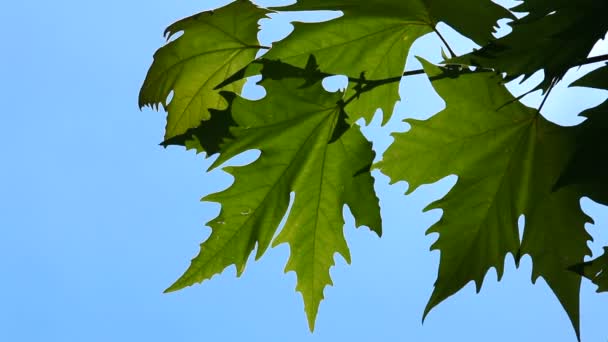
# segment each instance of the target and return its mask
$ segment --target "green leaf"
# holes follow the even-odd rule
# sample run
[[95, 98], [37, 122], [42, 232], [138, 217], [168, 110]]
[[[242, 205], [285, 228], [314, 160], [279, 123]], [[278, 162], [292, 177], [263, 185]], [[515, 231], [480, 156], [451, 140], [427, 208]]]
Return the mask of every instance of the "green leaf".
[[[323, 72], [358, 77], [362, 75], [367, 79], [381, 79], [402, 75], [408, 50], [415, 39], [431, 31], [428, 27], [410, 23], [407, 18], [357, 16], [351, 17], [346, 16], [329, 22], [309, 24], [294, 23], [295, 28], [294, 33], [284, 40], [275, 44], [264, 57], [268, 59], [279, 59], [284, 62], [303, 68], [310, 55], [314, 55]], [[363, 116], [369, 123], [379, 105], [387, 121], [395, 103], [399, 98], [397, 81], [378, 88], [374, 92], [375, 99], [371, 99], [369, 94], [363, 94], [359, 101], [354, 101], [358, 107], [351, 111], [353, 122]], [[369, 49], [369, 45], [374, 45], [374, 49]]]
[[580, 130], [579, 137], [575, 143], [576, 151], [572, 156], [569, 163], [564, 169], [562, 174], [556, 184], [556, 189], [572, 184], [587, 185], [589, 189], [591, 197], [604, 203], [608, 200], [608, 160], [604, 157], [607, 150], [608, 152], [608, 140], [605, 135], [608, 129], [608, 101], [605, 102], [594, 108], [585, 111], [581, 115], [589, 118], [580, 125]]
[[[201, 121], [210, 119], [209, 109], [225, 109], [228, 101], [214, 88], [227, 78], [253, 61], [257, 52], [260, 48], [257, 38], [258, 20], [265, 17], [268, 11], [257, 7], [248, 1], [238, 0], [227, 6], [214, 11], [203, 12], [179, 21], [168, 27], [165, 33], [169, 38], [181, 31], [183, 35], [159, 49], [154, 56], [154, 61], [147, 75], [140, 92], [139, 103], [141, 107], [148, 105], [154, 107], [161, 104], [168, 113], [165, 140], [183, 134], [189, 129], [198, 127]], [[227, 86], [222, 89], [238, 93], [244, 82], [240, 81]], [[173, 93], [171, 101], [167, 104], [167, 98]]]
[[[172, 145], [185, 146], [187, 150], [194, 149], [199, 153], [206, 152], [208, 156], [220, 152], [222, 146], [226, 141], [235, 138], [230, 131], [230, 127], [236, 127], [237, 125], [232, 116], [232, 103], [237, 94], [225, 91], [220, 93], [228, 103], [228, 108], [221, 110], [210, 109], [211, 116], [210, 120], [202, 121], [198, 127], [190, 129], [185, 133], [164, 141], [161, 145], [166, 147]], [[319, 72], [314, 56], [310, 56], [306, 68], [298, 68], [282, 62], [263, 59], [257, 60], [233, 75], [220, 85], [222, 87], [229, 85], [246, 77], [262, 75], [264, 79], [280, 80], [288, 78], [297, 79], [301, 79], [302, 85], [299, 87], [305, 87], [321, 81], [326, 75]]]
[[605, 35], [608, 28], [608, 22], [603, 18], [608, 11], [608, 2], [593, 0], [567, 1], [540, 0], [540, 1], [525, 2], [515, 9], [531, 11], [529, 15], [515, 21], [511, 24], [513, 31], [509, 34], [488, 44], [479, 50], [447, 61], [451, 63], [480, 66], [507, 73], [510, 80], [522, 75], [527, 78], [537, 71], [543, 69], [545, 74], [545, 80], [538, 87], [546, 90], [553, 80], [562, 78], [567, 70], [581, 63], [588, 55], [595, 43]]
[[608, 247], [604, 247], [604, 251], [603, 255], [591, 261], [575, 265], [570, 269], [577, 273], [589, 279], [598, 286], [597, 292], [608, 292]]
[[285, 271], [295, 270], [298, 278], [297, 290], [302, 293], [311, 329], [326, 285], [332, 284], [329, 273], [335, 253], [339, 253], [350, 263], [350, 255], [343, 233], [343, 205], [348, 204], [358, 225], [366, 225], [380, 236], [381, 228], [379, 208], [369, 168], [375, 155], [356, 125], [336, 135], [337, 127], [345, 115], [341, 105], [342, 94], [325, 92], [319, 82], [302, 89], [302, 79], [287, 78], [279, 80], [265, 79], [259, 83], [266, 88], [268, 96], [258, 101], [250, 101], [237, 97], [232, 104], [232, 116], [237, 125], [232, 131], [234, 138], [224, 144], [214, 167], [247, 150], [256, 149], [262, 151], [259, 159], [246, 166], [225, 168], [235, 179], [234, 184], [226, 190], [203, 198], [223, 205], [219, 216], [209, 223], [213, 233], [201, 246], [201, 251], [184, 275], [167, 291], [176, 290], [211, 277], [234, 263], [240, 276], [252, 251], [257, 244], [256, 258], [261, 257], [269, 245], [288, 206], [291, 192], [296, 194], [284, 228], [272, 244], [289, 243], [291, 254]]
[[[526, 218], [525, 228], [520, 250], [517, 256], [517, 264], [522, 255], [529, 254], [533, 263], [532, 282], [541, 277], [545, 280], [558, 299], [568, 315], [577, 336], [580, 341], [580, 302], [579, 295], [581, 281], [580, 277], [567, 270], [574, 262], [581, 262], [590, 252], [587, 243], [593, 238], [585, 231], [584, 224], [594, 222], [580, 209], [580, 199], [584, 194], [581, 187], [567, 187], [554, 192], [550, 193], [529, 206], [529, 211], [525, 212]], [[534, 178], [536, 180], [543, 179], [544, 175], [541, 170]], [[540, 148], [536, 158], [543, 159], [541, 154], [546, 150]], [[556, 154], [555, 147], [545, 146]], [[551, 165], [550, 160], [546, 167]], [[543, 143], [539, 138], [539, 144]]]
[[[440, 302], [457, 292], [469, 282], [474, 281], [479, 292], [488, 269], [495, 267], [499, 280], [503, 273], [505, 256], [510, 253], [518, 258], [523, 254], [530, 254], [534, 265], [534, 278], [542, 275], [563, 304], [578, 334], [578, 290], [581, 280], [565, 270], [574, 261], [582, 261], [588, 250], [586, 244], [589, 237], [584, 228], [587, 218], [577, 205], [582, 193], [577, 188], [566, 188], [554, 193], [552, 188], [572, 149], [576, 129], [560, 127], [545, 120], [534, 110], [514, 101], [513, 97], [502, 85], [503, 79], [491, 72], [461, 72], [459, 78], [448, 77], [453, 71], [441, 69], [423, 61], [424, 68], [439, 95], [446, 101], [447, 108], [427, 121], [407, 120], [412, 126], [410, 131], [394, 135], [395, 141], [384, 155], [378, 167], [394, 181], [406, 180], [409, 184], [408, 192], [414, 191], [420, 184], [431, 183], [451, 174], [459, 176], [456, 185], [444, 198], [430, 205], [427, 209], [443, 209], [443, 216], [427, 233], [439, 233], [439, 237], [432, 248], [441, 251], [438, 277], [433, 293], [425, 310], [425, 315]], [[527, 222], [521, 248], [518, 233], [518, 219], [521, 214], [526, 215]]]
[[479, 1], [459, 0], [423, 0], [435, 25], [439, 22], [444, 22], [463, 35], [469, 38], [479, 45], [484, 45], [494, 38], [493, 33], [496, 33], [497, 21], [500, 19], [515, 19], [512, 13], [492, 1], [484, 0]]
[[[498, 19], [511, 16], [509, 12], [490, 1], [477, 2], [437, 0], [433, 1], [407, 1], [385, 0], [372, 2], [363, 0], [339, 1], [301, 0], [295, 4], [281, 9], [286, 11], [327, 10], [342, 10], [345, 16], [322, 23], [294, 23], [294, 32], [285, 39], [275, 44], [264, 58], [277, 59], [302, 68], [310, 55], [314, 55], [323, 72], [346, 75], [352, 78], [364, 78], [368, 80], [379, 80], [401, 76], [409, 49], [414, 41], [425, 34], [431, 32], [439, 21], [445, 21], [474, 39], [480, 39], [485, 43], [491, 35], [492, 29]], [[383, 110], [385, 123], [390, 118], [395, 102], [399, 100], [398, 89], [398, 82], [387, 83], [375, 89], [373, 93], [358, 94], [356, 84], [351, 81], [347, 97], [359, 94], [359, 99], [350, 103], [347, 108], [353, 121], [363, 116], [369, 123], [378, 107]], [[469, 20], [467, 16], [474, 16], [477, 20]]]

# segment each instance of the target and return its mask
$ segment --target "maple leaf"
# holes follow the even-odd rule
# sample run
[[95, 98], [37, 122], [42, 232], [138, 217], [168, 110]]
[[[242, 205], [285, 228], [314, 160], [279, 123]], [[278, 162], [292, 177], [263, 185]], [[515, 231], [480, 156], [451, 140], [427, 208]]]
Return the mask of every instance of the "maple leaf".
[[[295, 66], [303, 67], [310, 55], [314, 55], [322, 71], [330, 73], [347, 75], [352, 79], [380, 80], [401, 75], [409, 49], [416, 39], [433, 31], [438, 22], [444, 21], [470, 37], [483, 43], [487, 42], [491, 36], [492, 29], [498, 19], [511, 16], [510, 12], [490, 1], [485, 0], [473, 3], [465, 1], [433, 0], [402, 1], [386, 0], [372, 2], [365, 0], [337, 1], [302, 0], [294, 4], [280, 9], [285, 11], [340, 10], [344, 12], [343, 16], [326, 22], [310, 24], [295, 22], [293, 33], [285, 39], [275, 44], [264, 57], [268, 59], [277, 59]], [[360, 82], [351, 81], [346, 97], [359, 94], [359, 99], [348, 104], [348, 110], [353, 121], [361, 117], [370, 122], [377, 108], [383, 109], [385, 123], [389, 120], [394, 105], [399, 99], [397, 82], [390, 82], [375, 88], [373, 93], [359, 93]], [[469, 16], [474, 16], [477, 20], [468, 20]]]
[[[499, 280], [502, 276], [505, 256], [510, 252], [518, 261], [522, 254], [529, 254], [533, 262], [533, 280], [540, 276], [545, 279], [568, 313], [577, 334], [579, 333], [579, 296], [580, 278], [566, 269], [589, 253], [586, 243], [590, 238], [583, 226], [589, 220], [577, 204], [583, 193], [576, 187], [566, 187], [554, 193], [553, 186], [571, 151], [577, 129], [561, 127], [547, 121], [533, 109], [514, 101], [513, 97], [502, 85], [503, 79], [491, 72], [461, 72], [457, 78], [444, 76], [453, 71], [440, 69], [422, 60], [425, 70], [435, 89], [446, 102], [447, 108], [426, 121], [408, 120], [412, 127], [409, 132], [394, 134], [395, 140], [384, 155], [378, 167], [394, 181], [406, 180], [409, 184], [408, 192], [412, 192], [421, 184], [434, 182], [451, 174], [459, 176], [456, 185], [444, 198], [431, 204], [427, 209], [443, 209], [443, 217], [426, 232], [440, 234], [432, 249], [440, 250], [440, 263], [437, 281], [424, 314], [473, 280], [479, 292], [488, 269], [495, 267]], [[523, 241], [519, 242], [518, 219], [523, 213], [526, 219]]]
[[604, 1], [591, 0], [571, 1], [538, 0], [526, 1], [513, 9], [530, 13], [526, 16], [516, 20], [511, 24], [513, 31], [506, 36], [491, 42], [480, 49], [465, 55], [448, 60], [449, 63], [464, 64], [492, 68], [498, 71], [507, 73], [510, 80], [524, 74], [524, 80], [539, 70], [544, 70], [545, 76], [544, 80], [536, 89], [548, 89], [553, 82], [562, 78], [567, 70], [579, 64], [586, 58], [596, 42], [603, 37], [608, 29], [608, 22], [603, 18], [608, 11], [608, 2]]
[[[162, 47], [154, 54], [154, 61], [149, 70], [140, 92], [139, 101], [140, 107], [148, 105], [156, 108], [160, 103], [168, 113], [165, 140], [168, 140], [198, 126], [202, 120], [208, 120], [210, 116], [209, 109], [224, 109], [228, 103], [215, 87], [227, 78], [253, 61], [257, 52], [260, 48], [257, 38], [258, 21], [269, 12], [243, 0], [239, 0], [217, 10], [203, 12], [176, 22], [166, 29], [165, 34], [168, 39], [179, 32], [184, 32], [181, 36]], [[227, 91], [239, 92], [244, 81], [238, 81], [223, 88]], [[172, 92], [172, 98], [168, 104], [167, 99]]]
[[310, 326], [312, 330], [325, 285], [332, 285], [329, 270], [334, 263], [334, 254], [339, 253], [350, 263], [350, 255], [343, 233], [344, 220], [342, 210], [345, 203], [349, 206], [358, 226], [365, 225], [380, 235], [381, 225], [378, 201], [373, 188], [373, 181], [369, 169], [374, 157], [371, 146], [356, 126], [344, 130], [340, 124], [346, 118], [341, 103], [342, 93], [329, 93], [323, 90], [320, 82], [303, 88], [301, 79], [287, 78], [276, 80], [265, 78], [259, 83], [266, 88], [268, 96], [258, 101], [251, 101], [238, 97], [233, 100], [231, 106], [232, 117], [237, 126], [231, 129], [234, 138], [224, 142], [219, 155], [212, 168], [247, 150], [258, 149], [262, 152], [258, 160], [246, 166], [225, 168], [235, 179], [234, 184], [224, 191], [207, 196], [204, 200], [221, 203], [222, 208], [218, 217], [208, 223], [213, 232], [201, 246], [201, 251], [181, 278], [166, 291], [173, 291], [209, 278], [232, 264], [236, 265], [238, 275], [242, 273], [249, 255], [257, 244], [256, 258], [261, 257], [269, 245], [288, 207], [291, 193], [295, 193], [293, 204], [284, 227], [272, 244], [288, 243], [292, 252], [285, 271], [295, 271], [298, 278], [297, 290], [302, 293]]

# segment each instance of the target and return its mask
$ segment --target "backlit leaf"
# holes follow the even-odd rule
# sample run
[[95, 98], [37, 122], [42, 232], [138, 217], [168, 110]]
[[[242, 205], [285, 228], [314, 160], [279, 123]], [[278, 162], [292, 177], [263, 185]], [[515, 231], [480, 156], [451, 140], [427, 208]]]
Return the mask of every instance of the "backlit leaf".
[[[265, 57], [269, 59], [279, 59], [284, 62], [302, 67], [311, 54], [315, 56], [323, 72], [346, 75], [352, 78], [364, 78], [368, 80], [378, 80], [400, 76], [403, 71], [409, 48], [416, 39], [432, 31], [438, 22], [444, 21], [467, 35], [484, 43], [488, 41], [498, 19], [511, 16], [509, 12], [492, 2], [484, 0], [473, 3], [469, 1], [428, 0], [404, 1], [385, 0], [372, 2], [364, 0], [337, 1], [302, 0], [293, 5], [282, 8], [280, 10], [343, 10], [344, 16], [326, 22], [310, 24], [294, 23], [294, 32], [285, 39], [275, 44]], [[373, 93], [364, 93], [347, 108], [353, 120], [363, 117], [369, 122], [377, 108], [383, 109], [385, 123], [388, 120], [395, 104], [399, 99], [397, 82], [391, 82], [376, 88]], [[356, 83], [351, 83], [347, 97], [356, 94]], [[477, 20], [468, 20], [469, 15]]]
[[288, 207], [291, 193], [296, 194], [284, 228], [273, 244], [288, 243], [292, 252], [285, 271], [295, 271], [298, 278], [297, 290], [302, 293], [311, 329], [326, 285], [332, 285], [328, 269], [334, 264], [334, 254], [338, 253], [350, 262], [350, 254], [343, 235], [343, 205], [348, 204], [358, 225], [366, 225], [378, 234], [381, 233], [379, 207], [369, 169], [374, 156], [370, 145], [355, 125], [335, 137], [340, 120], [344, 120], [344, 113], [340, 105], [342, 94], [325, 92], [319, 82], [302, 89], [302, 80], [289, 78], [280, 80], [264, 79], [260, 84], [266, 88], [269, 95], [258, 102], [237, 98], [232, 103], [232, 116], [237, 125], [232, 131], [234, 138], [225, 143], [214, 167], [247, 150], [256, 149], [262, 151], [259, 159], [246, 166], [225, 168], [235, 179], [234, 184], [224, 191], [207, 196], [205, 200], [222, 204], [220, 216], [209, 222], [213, 234], [201, 245], [201, 251], [186, 272], [168, 291], [173, 291], [209, 278], [232, 264], [236, 265], [238, 274], [242, 273], [250, 253], [257, 246], [256, 258], [260, 257], [268, 247]]
[[[557, 192], [552, 192], [552, 187], [569, 155], [576, 129], [560, 127], [547, 121], [533, 109], [513, 101], [513, 96], [501, 85], [502, 79], [491, 72], [476, 72], [462, 73], [456, 78], [443, 76], [448, 72], [424, 62], [424, 67], [438, 93], [446, 100], [447, 108], [427, 121], [407, 120], [413, 126], [409, 132], [395, 134], [395, 141], [384, 155], [378, 167], [394, 181], [408, 180], [410, 193], [422, 184], [431, 183], [451, 174], [459, 176], [456, 185], [444, 198], [430, 205], [427, 209], [443, 209], [443, 217], [427, 231], [440, 234], [432, 248], [441, 252], [438, 279], [424, 314], [473, 280], [479, 292], [485, 275], [491, 267], [495, 268], [500, 279], [503, 273], [505, 256], [509, 253], [518, 257], [523, 254], [531, 254], [534, 266], [534, 278], [542, 275], [564, 305], [577, 332], [579, 316], [578, 295], [580, 279], [567, 272], [567, 268], [574, 260], [581, 261], [588, 252], [586, 241], [590, 238], [583, 227], [587, 219], [577, 204], [582, 194], [575, 188], [565, 188]], [[518, 217], [523, 214], [528, 218], [521, 248], [518, 233]]]
[[[215, 88], [227, 78], [253, 61], [257, 52], [260, 48], [257, 38], [257, 22], [269, 12], [258, 7], [245, 0], [238, 0], [227, 6], [214, 11], [203, 12], [179, 21], [168, 27], [165, 33], [168, 39], [179, 32], [184, 32], [181, 36], [158, 50], [140, 92], [139, 103], [142, 107], [147, 105], [155, 107], [160, 104], [168, 111], [165, 141], [183, 133], [189, 129], [198, 127], [202, 120], [210, 120], [210, 109], [225, 109], [227, 102]], [[239, 93], [243, 82], [239, 81], [226, 86], [223, 90]], [[172, 98], [168, 103], [167, 99], [172, 92]]]

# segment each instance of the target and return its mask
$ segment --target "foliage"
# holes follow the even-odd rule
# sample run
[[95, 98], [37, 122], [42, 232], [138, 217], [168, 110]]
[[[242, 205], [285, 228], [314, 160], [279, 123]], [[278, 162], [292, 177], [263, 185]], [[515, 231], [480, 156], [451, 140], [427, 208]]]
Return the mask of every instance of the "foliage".
[[[381, 234], [380, 210], [370, 171], [375, 166], [394, 181], [408, 181], [410, 191], [454, 173], [459, 177], [454, 189], [427, 208], [441, 208], [444, 216], [427, 231], [440, 234], [433, 248], [441, 252], [438, 278], [424, 314], [473, 280], [480, 291], [485, 274], [494, 266], [500, 278], [507, 253], [514, 255], [517, 263], [526, 253], [533, 260], [533, 281], [542, 276], [557, 296], [579, 334], [579, 294], [582, 275], [590, 279], [606, 292], [607, 254], [587, 263], [589, 235], [583, 226], [591, 220], [582, 211], [578, 202], [583, 195], [608, 204], [607, 162], [597, 154], [608, 146], [604, 132], [608, 125], [608, 101], [581, 114], [589, 119], [577, 127], [561, 127], [544, 119], [538, 110], [524, 105], [506, 90], [504, 82], [543, 70], [546, 79], [537, 86], [547, 94], [571, 67], [608, 60], [606, 56], [587, 58], [592, 47], [608, 31], [607, 2], [590, 0], [579, 1], [527, 0], [510, 11], [490, 1], [414, 0], [410, 1], [304, 0], [280, 9], [262, 9], [245, 0], [236, 0], [227, 6], [178, 21], [166, 30], [167, 37], [184, 33], [158, 50], [140, 93], [140, 105], [161, 106], [168, 112], [164, 145], [181, 145], [208, 155], [219, 154], [211, 169], [246, 150], [261, 150], [260, 158], [248, 165], [224, 169], [236, 179], [230, 188], [204, 198], [222, 205], [220, 215], [208, 223], [213, 231], [185, 273], [166, 291], [174, 291], [209, 278], [234, 264], [240, 276], [253, 249], [259, 259], [271, 244], [289, 243], [291, 254], [285, 271], [296, 271], [311, 330], [326, 285], [332, 284], [329, 273], [335, 252], [351, 262], [343, 231], [342, 206], [348, 205], [358, 225]], [[372, 165], [375, 153], [358, 128], [359, 118], [369, 122], [380, 108], [386, 122], [398, 97], [398, 83], [404, 76], [425, 73], [448, 107], [426, 121], [410, 120], [411, 130], [394, 134], [395, 140], [377, 165]], [[444, 22], [482, 47], [460, 57], [451, 53], [439, 67], [421, 59], [423, 70], [402, 72], [412, 42], [426, 34], [438, 34], [437, 23]], [[323, 23], [295, 23], [295, 32], [268, 48], [257, 42], [258, 20], [275, 11], [341, 10], [344, 15]], [[239, 96], [245, 77], [259, 74], [267, 97], [252, 102]], [[572, 84], [608, 90], [608, 66], [601, 67]], [[339, 92], [328, 92], [320, 85], [324, 77], [346, 74], [349, 88]], [[497, 21], [502, 18], [512, 19], [512, 33], [498, 39], [491, 36]], [[524, 214], [526, 221], [523, 238], [519, 239], [518, 220]], [[278, 227], [287, 213], [286, 225], [273, 240]], [[255, 57], [259, 50], [268, 50], [260, 57]], [[288, 211], [291, 193], [295, 197]]]

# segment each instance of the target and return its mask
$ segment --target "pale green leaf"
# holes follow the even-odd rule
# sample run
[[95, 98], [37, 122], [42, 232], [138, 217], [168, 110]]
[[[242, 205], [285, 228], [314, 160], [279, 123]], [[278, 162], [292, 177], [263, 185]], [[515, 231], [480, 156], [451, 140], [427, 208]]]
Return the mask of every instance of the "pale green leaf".
[[[210, 119], [209, 109], [225, 109], [227, 102], [215, 88], [227, 78], [253, 61], [257, 52], [260, 48], [257, 38], [258, 21], [266, 15], [268, 11], [257, 7], [246, 0], [237, 0], [229, 5], [214, 11], [203, 12], [179, 21], [168, 27], [165, 33], [169, 38], [179, 32], [184, 32], [181, 36], [159, 49], [154, 56], [154, 61], [148, 72], [140, 93], [139, 105], [157, 107], [160, 103], [168, 113], [165, 140], [184, 133], [189, 129], [198, 127], [201, 121]], [[226, 86], [223, 90], [239, 93], [243, 82], [239, 81]], [[167, 99], [172, 92], [172, 98], [168, 103]]]

